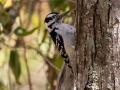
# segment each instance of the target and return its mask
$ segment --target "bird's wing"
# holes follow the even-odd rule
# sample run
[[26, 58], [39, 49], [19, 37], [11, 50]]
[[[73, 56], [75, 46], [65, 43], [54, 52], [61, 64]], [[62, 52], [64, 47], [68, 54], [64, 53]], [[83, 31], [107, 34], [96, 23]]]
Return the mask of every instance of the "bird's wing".
[[68, 28], [67, 26], [68, 30], [68, 33], [75, 33], [76, 31], [76, 29], [72, 26], [68, 24], [67, 23]]
[[76, 42], [75, 37], [76, 29], [73, 27], [69, 25], [68, 25], [66, 33], [67, 33], [67, 37], [71, 40], [73, 46], [72, 46], [74, 49]]

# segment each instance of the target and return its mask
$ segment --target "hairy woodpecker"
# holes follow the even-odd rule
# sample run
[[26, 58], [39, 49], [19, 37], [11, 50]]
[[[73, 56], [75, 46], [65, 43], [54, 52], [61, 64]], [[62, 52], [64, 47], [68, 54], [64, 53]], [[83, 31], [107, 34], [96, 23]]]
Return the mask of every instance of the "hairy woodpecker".
[[44, 21], [47, 29], [48, 29], [49, 33], [50, 34], [52, 39], [55, 44], [61, 55], [64, 59], [64, 60], [67, 64], [69, 68], [71, 68], [72, 71], [75, 76], [76, 76], [77, 72], [76, 67], [76, 58], [75, 47], [74, 49], [75, 45], [75, 39], [74, 35], [76, 31], [76, 29], [72, 26], [68, 24], [64, 23], [62, 23], [62, 21], [63, 17], [69, 13], [71, 11], [66, 11], [68, 12], [65, 12], [61, 14], [57, 13], [58, 12], [53, 12], [47, 15]]

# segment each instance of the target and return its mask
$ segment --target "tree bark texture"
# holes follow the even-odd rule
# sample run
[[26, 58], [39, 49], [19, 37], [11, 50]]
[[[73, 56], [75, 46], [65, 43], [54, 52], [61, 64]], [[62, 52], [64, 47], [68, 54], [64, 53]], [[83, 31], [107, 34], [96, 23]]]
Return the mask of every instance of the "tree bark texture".
[[79, 53], [78, 52], [77, 59], [78, 77], [77, 90], [120, 90], [120, 0], [76, 0], [77, 2], [77, 10], [76, 8], [77, 14], [76, 12], [77, 20], [76, 18], [77, 26], [76, 24], [77, 32], [77, 49]]

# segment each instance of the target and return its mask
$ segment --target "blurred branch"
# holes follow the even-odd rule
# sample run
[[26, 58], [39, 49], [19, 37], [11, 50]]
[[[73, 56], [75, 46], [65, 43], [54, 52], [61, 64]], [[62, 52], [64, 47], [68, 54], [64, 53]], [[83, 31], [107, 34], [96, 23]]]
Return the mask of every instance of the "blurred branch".
[[72, 0], [67, 0], [73, 3], [76, 3], [76, 1]]
[[[60, 71], [60, 69], [58, 68], [50, 62], [50, 60], [41, 53], [41, 51], [35, 48], [28, 46], [26, 47], [34, 50], [38, 52], [50, 65], [57, 70]], [[25, 43], [23, 49], [24, 47], [24, 55], [27, 67], [28, 71], [29, 74], [29, 69], [27, 63], [26, 59], [27, 61], [26, 53], [26, 48]], [[3, 45], [4, 45], [9, 48], [15, 49], [16, 48], [12, 47], [4, 42], [2, 40]], [[29, 75], [28, 74], [28, 76], [29, 76]]]
[[47, 55], [50, 51], [50, 49], [52, 44], [52, 40], [49, 38], [50, 43], [49, 44], [49, 45], [47, 52], [48, 52]]
[[74, 88], [74, 76], [70, 69], [69, 67], [68, 69], [68, 67], [65, 62], [64, 62], [60, 71], [57, 81], [56, 89], [54, 90], [77, 90], [75, 89]]
[[[37, 1], [44, 2], [48, 2], [50, 0], [36, 0]], [[29, 1], [25, 0], [23, 1], [26, 2], [34, 2], [35, 0], [27, 0]], [[12, 1], [17, 1], [18, 2], [22, 0], [14, 0]]]
[[[40, 47], [39, 37], [41, 28], [41, 2], [39, 2], [38, 5], [39, 7], [37, 12], [39, 16], [40, 20], [39, 21], [38, 32], [37, 31], [38, 37], [37, 35], [38, 46]], [[45, 35], [45, 34], [44, 33], [44, 35]]]
[[54, 68], [59, 71], [61, 70], [58, 68], [50, 62], [50, 60], [41, 53], [41, 51], [35, 48], [28, 46], [28, 48], [32, 49], [38, 52], [49, 64]]
[[27, 60], [26, 51], [26, 46], [24, 41], [23, 45], [24, 51], [24, 55], [26, 66], [28, 75], [28, 79], [29, 89], [32, 90], [32, 86], [31, 82], [30, 73]]

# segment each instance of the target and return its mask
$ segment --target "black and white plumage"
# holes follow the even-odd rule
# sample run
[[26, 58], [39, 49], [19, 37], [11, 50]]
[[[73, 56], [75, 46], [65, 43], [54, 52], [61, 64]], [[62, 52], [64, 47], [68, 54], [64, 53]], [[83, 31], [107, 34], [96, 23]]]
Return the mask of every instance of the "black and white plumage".
[[49, 32], [51, 36], [51, 37], [59, 51], [61, 55], [64, 59], [67, 64], [74, 74], [76, 74], [77, 70], [76, 72], [76, 56], [74, 46], [75, 48], [75, 40], [74, 35], [76, 31], [77, 30], [73, 27], [67, 24], [63, 23], [62, 22], [62, 18], [68, 13], [69, 13], [69, 11], [62, 14], [60, 14], [56, 12], [51, 13], [46, 16], [45, 21], [44, 21]]

